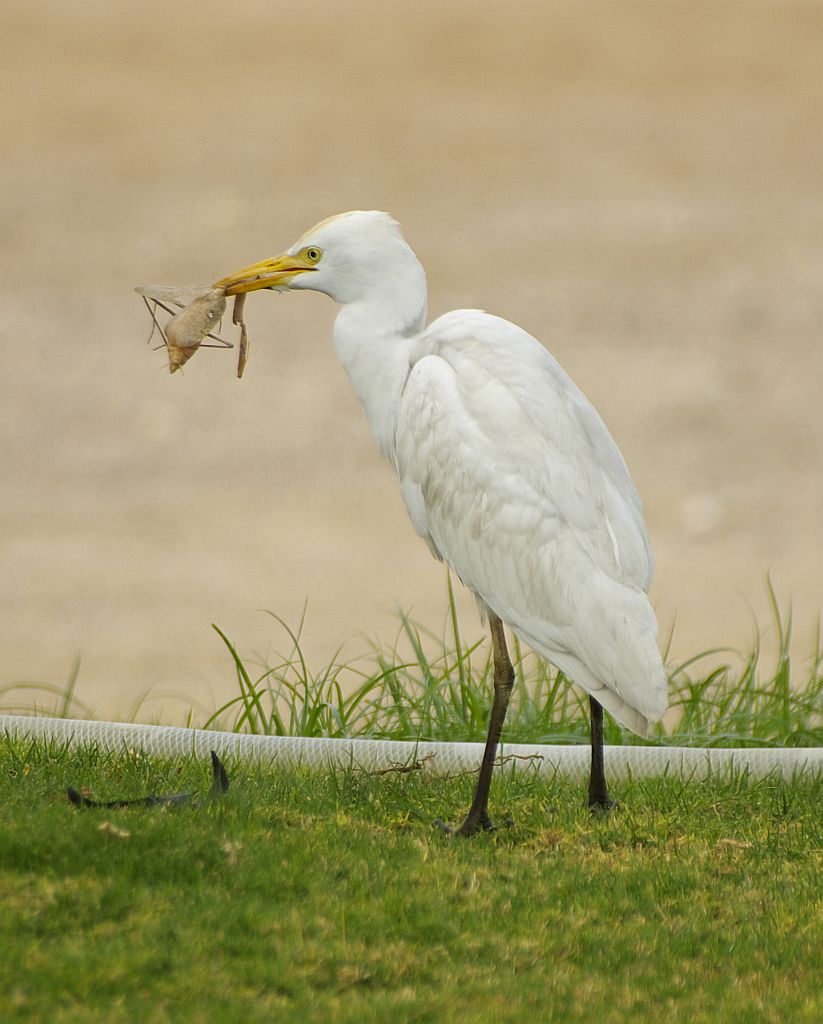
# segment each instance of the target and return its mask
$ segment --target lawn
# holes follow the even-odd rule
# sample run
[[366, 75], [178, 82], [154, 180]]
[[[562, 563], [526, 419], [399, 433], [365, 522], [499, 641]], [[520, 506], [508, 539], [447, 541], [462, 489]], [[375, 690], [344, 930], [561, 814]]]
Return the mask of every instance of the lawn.
[[[432, 826], [438, 815], [456, 822], [469, 803], [474, 777], [428, 778], [421, 773], [369, 775], [354, 770], [316, 771], [227, 763], [232, 786], [226, 796], [209, 799], [209, 765], [194, 760], [160, 761], [135, 752], [118, 755], [9, 739], [0, 744], [0, 1003], [3, 1022], [272, 1022], [460, 1021], [647, 1022], [663, 1015], [668, 1022], [823, 1021], [823, 910], [823, 782], [807, 778], [789, 783], [728, 776], [694, 784], [670, 778], [616, 784], [619, 809], [604, 817], [585, 811], [581, 786], [503, 769], [492, 788], [492, 811], [503, 825], [497, 833], [459, 842]], [[66, 786], [86, 787], [102, 799], [190, 789], [205, 795], [193, 805], [173, 808], [76, 809], [66, 799]]]
[[[619, 806], [607, 816], [587, 812], [582, 785], [504, 766], [493, 781], [490, 810], [500, 830], [465, 841], [449, 837], [433, 823], [438, 817], [457, 824], [470, 803], [475, 773], [445, 778], [414, 771], [300, 768], [228, 760], [229, 793], [210, 798], [210, 765], [192, 758], [158, 759], [133, 750], [110, 754], [92, 746], [69, 750], [56, 742], [0, 738], [0, 1023], [327, 1022], [507, 1022], [721, 1024], [823, 1021], [823, 778], [759, 779], [731, 772], [700, 782], [669, 777], [613, 783]], [[221, 633], [238, 685], [236, 697], [199, 724], [256, 733], [428, 740], [483, 739], [493, 683], [487, 647], [462, 638], [449, 583], [450, 622], [443, 638], [431, 637], [403, 616], [395, 644], [374, 648], [367, 659], [310, 670], [300, 648], [300, 629], [285, 628], [289, 648], [271, 664], [256, 664]], [[695, 746], [806, 746], [823, 744], [823, 674], [819, 649], [804, 666], [790, 662], [791, 619], [774, 605], [776, 657], [713, 651], [670, 668], [672, 714], [652, 731], [651, 742]], [[514, 647], [517, 682], [503, 738], [509, 742], [587, 742], [585, 700], [567, 679]], [[2, 710], [77, 712], [75, 664], [65, 687], [16, 683], [0, 688]], [[76, 808], [65, 796], [70, 786], [104, 800], [189, 790], [198, 796], [186, 807]], [[607, 743], [642, 743], [609, 720]]]

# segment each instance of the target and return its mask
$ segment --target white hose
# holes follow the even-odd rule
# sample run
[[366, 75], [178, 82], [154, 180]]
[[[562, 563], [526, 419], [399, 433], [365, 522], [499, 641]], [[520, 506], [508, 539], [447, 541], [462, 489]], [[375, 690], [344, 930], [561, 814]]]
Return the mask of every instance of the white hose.
[[[161, 726], [0, 715], [0, 733], [11, 737], [54, 741], [72, 746], [94, 745], [105, 751], [140, 751], [157, 756], [195, 755], [206, 758], [210, 750], [244, 760], [275, 762], [285, 765], [354, 766], [369, 772], [418, 763], [434, 775], [448, 775], [478, 769], [483, 751], [482, 743], [461, 743], [264, 736]], [[743, 749], [627, 746], [607, 746], [605, 756], [608, 775], [616, 779], [673, 775], [689, 779], [700, 779], [732, 769], [758, 778], [777, 773], [788, 779], [800, 773], [823, 773], [823, 748], [749, 748]], [[504, 763], [545, 776], [562, 775], [576, 780], [587, 777], [590, 755], [588, 745], [538, 745], [501, 743], [500, 754]]]

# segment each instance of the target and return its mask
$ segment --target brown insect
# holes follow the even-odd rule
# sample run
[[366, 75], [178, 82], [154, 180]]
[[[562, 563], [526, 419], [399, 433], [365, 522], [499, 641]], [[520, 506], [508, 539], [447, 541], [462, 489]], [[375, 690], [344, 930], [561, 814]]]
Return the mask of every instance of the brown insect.
[[[135, 289], [142, 297], [152, 317], [152, 330], [149, 341], [158, 330], [167, 348], [170, 372], [173, 373], [186, 363], [200, 347], [213, 347], [234, 348], [233, 344], [216, 334], [226, 309], [226, 292], [220, 288], [209, 288], [158, 286], [140, 286]], [[241, 327], [237, 376], [241, 378], [248, 356], [248, 337], [243, 315], [245, 293], [235, 296], [233, 323]], [[163, 326], [157, 316], [158, 307], [172, 317]], [[216, 343], [209, 346], [207, 338]]]

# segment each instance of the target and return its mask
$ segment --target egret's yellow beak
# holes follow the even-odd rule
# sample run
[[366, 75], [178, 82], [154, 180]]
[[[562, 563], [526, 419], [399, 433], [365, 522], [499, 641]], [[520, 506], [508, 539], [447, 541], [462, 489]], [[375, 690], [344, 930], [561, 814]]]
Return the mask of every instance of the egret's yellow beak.
[[224, 289], [227, 295], [234, 295], [260, 289], [281, 287], [289, 284], [296, 275], [318, 269], [302, 253], [293, 255], [285, 254], [258, 262], [225, 277], [215, 283], [212, 287]]

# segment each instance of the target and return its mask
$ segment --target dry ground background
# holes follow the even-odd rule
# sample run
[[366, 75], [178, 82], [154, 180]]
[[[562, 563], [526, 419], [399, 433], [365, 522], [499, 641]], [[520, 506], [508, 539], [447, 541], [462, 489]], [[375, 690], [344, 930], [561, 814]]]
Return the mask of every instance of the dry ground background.
[[[80, 694], [102, 715], [127, 714], [135, 696], [175, 690], [210, 705], [233, 691], [230, 664], [209, 624], [218, 621], [245, 652], [266, 652], [278, 637], [265, 607], [296, 623], [308, 597], [307, 652], [317, 665], [345, 640], [350, 654], [365, 647], [357, 633], [390, 637], [398, 602], [437, 630], [445, 617], [444, 578], [408, 525], [390, 471], [382, 464], [329, 343], [334, 307], [322, 296], [253, 295], [246, 309], [254, 346], [244, 380], [234, 379], [233, 356], [206, 352], [174, 378], [145, 344], [148, 321], [132, 286], [148, 282], [201, 283], [280, 250], [320, 217], [349, 208], [384, 208], [397, 215], [429, 273], [431, 313], [478, 305], [516, 320], [545, 342], [600, 409], [622, 447], [644, 497], [659, 565], [653, 594], [664, 634], [677, 616], [674, 654], [753, 639], [751, 605], [766, 619], [763, 579], [769, 569], [808, 639], [821, 605], [823, 234], [823, 4], [815, 2], [515, 2], [202, 3], [28, 0], [2, 11], [0, 214], [2, 360], [0, 556], [0, 679], [63, 680], [75, 651], [82, 652]], [[180, 718], [181, 706], [155, 699], [141, 714]]]

